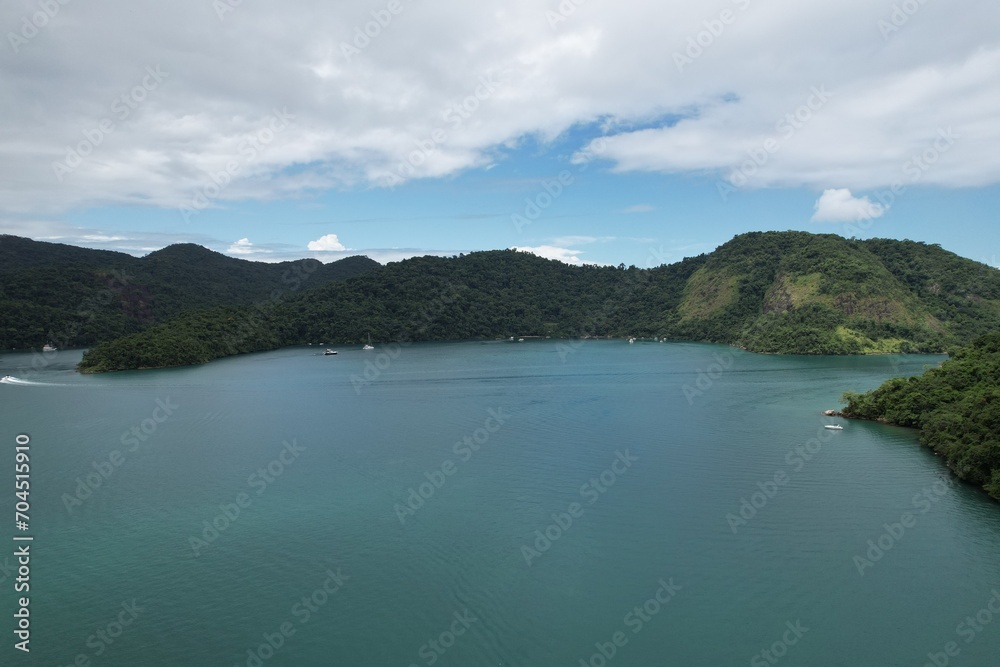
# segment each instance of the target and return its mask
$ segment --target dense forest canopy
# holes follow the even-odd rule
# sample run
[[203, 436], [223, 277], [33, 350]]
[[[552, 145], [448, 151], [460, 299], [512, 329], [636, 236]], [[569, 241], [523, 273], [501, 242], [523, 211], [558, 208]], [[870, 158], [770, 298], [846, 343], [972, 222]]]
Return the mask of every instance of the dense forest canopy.
[[222, 308], [189, 311], [149, 329], [95, 346], [85, 357], [80, 369], [93, 372], [199, 363], [226, 355], [312, 342], [340, 344], [362, 341], [369, 334], [379, 341], [477, 339], [529, 335], [565, 337], [638, 336], [726, 343], [765, 353], [840, 354], [940, 352], [1000, 328], [1000, 271], [924, 243], [884, 240], [863, 241], [801, 232], [757, 232], [740, 235], [711, 253], [650, 269], [598, 266], [571, 266], [514, 250], [478, 252], [452, 258], [419, 257], [368, 270], [361, 275], [309, 289], [283, 292], [276, 298], [246, 306], [226, 302]]

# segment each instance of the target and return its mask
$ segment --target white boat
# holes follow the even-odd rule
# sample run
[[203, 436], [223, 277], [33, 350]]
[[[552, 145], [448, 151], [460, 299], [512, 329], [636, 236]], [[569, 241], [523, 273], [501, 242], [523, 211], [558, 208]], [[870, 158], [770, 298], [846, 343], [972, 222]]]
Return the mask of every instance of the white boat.
[[58, 350], [58, 348], [50, 344], [46, 344], [42, 347], [43, 352], [54, 352]]
[[15, 380], [14, 376], [7, 375], [0, 379], [0, 383], [9, 383]]
[[636, 339], [634, 337], [630, 337], [628, 340], [629, 345], [630, 344], [634, 344]]
[[369, 333], [368, 338], [368, 342], [363, 348], [363, 350], [373, 350], [375, 349], [371, 342], [371, 337]]
[[836, 430], [844, 430], [844, 427], [841, 425], [833, 424], [829, 424], [824, 426], [825, 429]]
[[339, 353], [337, 351], [327, 348], [324, 353], [324, 357], [325, 356], [337, 355]]

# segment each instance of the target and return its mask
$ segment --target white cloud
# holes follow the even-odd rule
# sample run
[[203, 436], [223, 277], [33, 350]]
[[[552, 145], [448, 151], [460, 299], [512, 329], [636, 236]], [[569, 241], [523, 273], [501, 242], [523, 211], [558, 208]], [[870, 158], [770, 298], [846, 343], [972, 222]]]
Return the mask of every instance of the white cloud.
[[340, 242], [337, 234], [328, 234], [315, 241], [308, 242], [308, 249], [314, 251], [344, 251], [348, 249]]
[[[403, 12], [349, 60], [341, 50], [385, 3], [332, 3], [315, 0], [239, 4], [221, 22], [210, 1], [182, 0], [166, 3], [107, 0], [74, 4], [6, 59], [0, 83], [0, 215], [48, 220], [72, 211], [105, 205], [190, 206], [199, 192], [219, 190], [206, 204], [299, 197], [334, 188], [378, 187], [391, 178], [436, 178], [495, 164], [528, 137], [543, 143], [577, 128], [601, 126], [610, 133], [608, 144], [595, 154], [617, 171], [649, 171], [726, 177], [750, 163], [741, 186], [826, 186], [831, 183], [866, 191], [908, 178], [914, 158], [929, 150], [948, 127], [959, 138], [918, 176], [921, 184], [958, 187], [1000, 183], [1000, 86], [1000, 3], [971, 0], [923, 4], [898, 30], [883, 34], [878, 21], [890, 20], [892, 4], [855, 0], [821, 4], [786, 0], [726, 3], [736, 18], [682, 69], [674, 59], [719, 16], [718, 8], [680, 0], [584, 3], [555, 27], [535, 0], [506, 0], [502, 3], [403, 2]], [[11, 2], [0, 8], [0, 24], [18, 27], [31, 3]], [[295, 118], [278, 133], [267, 128], [274, 109], [287, 109]], [[57, 174], [52, 166], [78, 151], [91, 153], [68, 173]], [[829, 98], [802, 113], [815, 88], [829, 91]], [[146, 81], [142, 102], [121, 103]], [[239, 167], [236, 176], [220, 177], [231, 163]], [[150, 80], [147, 67], [164, 72], [159, 81]], [[99, 130], [106, 119], [113, 132]], [[655, 121], [671, 115], [680, 122]]]
[[532, 247], [515, 247], [514, 250], [530, 253], [547, 259], [556, 260], [572, 265], [583, 265], [584, 263], [579, 255], [583, 254], [583, 251], [547, 245]]
[[826, 189], [815, 204], [815, 212], [812, 218], [813, 222], [853, 222], [881, 217], [888, 209], [881, 204], [873, 202], [867, 197], [854, 197], [849, 189]]
[[243, 238], [230, 245], [227, 251], [229, 254], [244, 255], [249, 255], [261, 252], [269, 252], [266, 250], [262, 250], [255, 248], [248, 238]]
[[640, 204], [627, 207], [622, 212], [632, 214], [642, 213], [646, 213], [654, 211], [656, 209], [652, 205], [644, 204]]

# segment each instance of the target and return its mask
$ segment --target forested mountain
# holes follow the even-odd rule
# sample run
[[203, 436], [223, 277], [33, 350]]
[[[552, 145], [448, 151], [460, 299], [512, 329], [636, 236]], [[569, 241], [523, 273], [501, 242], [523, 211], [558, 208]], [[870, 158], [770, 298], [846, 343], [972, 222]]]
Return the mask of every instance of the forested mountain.
[[790, 232], [745, 234], [734, 239], [710, 255], [703, 269], [693, 276], [680, 309], [681, 318], [670, 334], [687, 338], [739, 344], [755, 351], [815, 354], [850, 354], [939, 351], [995, 329], [1000, 322], [1000, 271], [926, 244], [889, 240], [856, 241], [834, 236]]
[[983, 488], [996, 499], [1000, 500], [1000, 334], [991, 334], [975, 341], [971, 346], [954, 351], [951, 359], [917, 377], [892, 379], [873, 391], [864, 394], [844, 393], [845, 416], [875, 420], [921, 429], [921, 441], [941, 455], [959, 477]]
[[387, 265], [360, 276], [296, 294], [261, 307], [192, 312], [143, 333], [95, 347], [84, 359], [81, 370], [100, 371], [197, 363], [227, 355], [307, 342], [351, 343], [361, 341], [369, 333], [378, 340], [442, 340], [537, 335], [562, 337], [605, 336], [651, 336], [735, 344], [757, 352], [809, 354], [854, 354], [888, 352], [939, 352], [1000, 328], [1000, 271], [926, 244], [886, 240], [862, 241], [798, 232], [742, 234], [710, 254], [651, 269], [573, 266], [510, 250], [473, 253], [455, 258], [421, 257]]
[[87, 249], [0, 235], [0, 349], [40, 347], [50, 341], [61, 347], [89, 345], [144, 330], [149, 326], [189, 311], [228, 305], [246, 305], [270, 298], [273, 292], [287, 293], [360, 274], [380, 265], [366, 257], [353, 257], [325, 265], [312, 259], [272, 264], [235, 259], [192, 244], [170, 246], [140, 259], [123, 253]]

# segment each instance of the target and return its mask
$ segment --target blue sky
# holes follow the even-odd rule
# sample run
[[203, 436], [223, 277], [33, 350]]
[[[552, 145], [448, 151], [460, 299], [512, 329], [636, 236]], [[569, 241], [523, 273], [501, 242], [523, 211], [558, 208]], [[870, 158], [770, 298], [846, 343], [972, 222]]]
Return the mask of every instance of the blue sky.
[[326, 261], [361, 253], [383, 262], [418, 255], [516, 247], [572, 263], [655, 265], [708, 251], [744, 231], [789, 229], [922, 240], [997, 266], [1000, 236], [994, 221], [1000, 198], [1000, 89], [1000, 8], [968, 0], [946, 6], [914, 3], [907, 14], [891, 3], [851, 0], [832, 6], [804, 7], [790, 0], [693, 3], [631, 0], [611, 6], [577, 0], [543, 3], [514, 0], [488, 6], [455, 7], [442, 2], [388, 4], [376, 1], [333, 7], [307, 0], [272, 7], [181, 1], [167, 9], [152, 3], [67, 4], [32, 34], [36, 4], [19, 0], [0, 9], [0, 24], [9, 30], [2, 55], [0, 151], [0, 233], [143, 254], [175, 242], [194, 242], [242, 258], [269, 261], [315, 256]]

